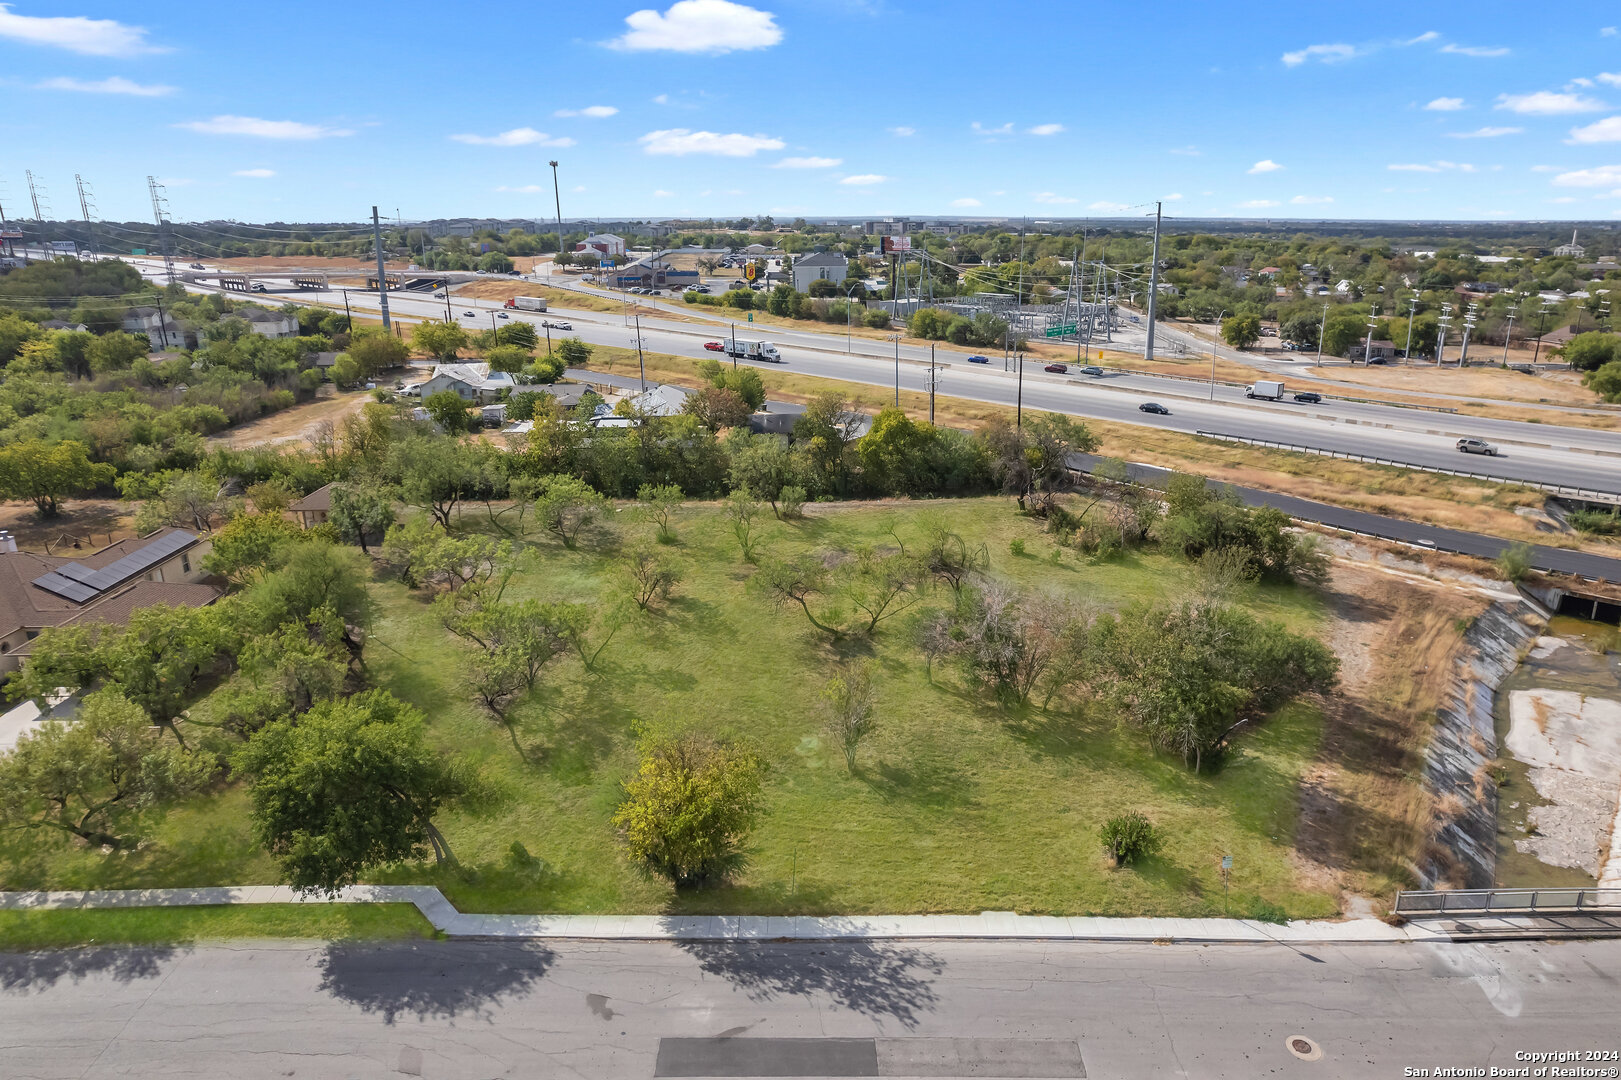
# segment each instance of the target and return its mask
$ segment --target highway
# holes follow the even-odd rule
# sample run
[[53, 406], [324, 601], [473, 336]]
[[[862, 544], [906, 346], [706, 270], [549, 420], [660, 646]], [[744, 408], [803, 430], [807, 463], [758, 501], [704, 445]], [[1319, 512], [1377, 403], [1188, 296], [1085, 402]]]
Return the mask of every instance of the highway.
[[235, 943], [166, 949], [95, 949], [0, 955], [0, 1073], [10, 1080], [146, 1077], [252, 1080], [274, 1077], [566, 1078], [612, 1080], [683, 1076], [808, 1076], [1189, 1078], [1395, 1078], [1407, 1067], [1517, 1067], [1527, 1051], [1620, 1051], [1614, 1023], [1621, 940], [1557, 943], [1313, 946], [1174, 946], [993, 942], [743, 943], [734, 944], [421, 942], [408, 944]]
[[[1445, 469], [1461, 469], [1511, 479], [1621, 493], [1621, 432], [1497, 420], [1387, 406], [1330, 401], [1317, 405], [1245, 400], [1241, 389], [1216, 385], [1214, 401], [1207, 385], [1144, 375], [1112, 374], [1101, 377], [1044, 374], [1040, 361], [1024, 364], [1022, 393], [1015, 372], [1001, 370], [1000, 356], [987, 365], [968, 364], [962, 350], [936, 349], [941, 368], [936, 388], [941, 395], [1004, 405], [1022, 401], [1026, 408], [1192, 433], [1199, 430], [1303, 445]], [[842, 334], [761, 326], [751, 335], [747, 323], [738, 323], [738, 334], [775, 341], [782, 350], [787, 371], [882, 387], [893, 387], [898, 379], [901, 389], [927, 391], [928, 349], [902, 345], [897, 366], [894, 345], [856, 338], [847, 346]], [[641, 343], [646, 350], [693, 357], [719, 356], [703, 349], [704, 342], [727, 336], [727, 325], [648, 316], [641, 321]], [[635, 348], [637, 330], [623, 315], [558, 307], [543, 315], [508, 310], [509, 318], [538, 324], [544, 320], [570, 322], [575, 335], [588, 343]], [[411, 321], [445, 317], [446, 302], [427, 296], [396, 292], [389, 295], [390, 312]], [[500, 304], [451, 296], [451, 316], [471, 330], [488, 329]], [[298, 290], [252, 296], [262, 302], [321, 302], [343, 307], [342, 291]], [[1466, 434], [1498, 443], [1501, 454], [1492, 458], [1460, 455], [1453, 444]], [[379, 307], [374, 293], [349, 290], [351, 308], [371, 313]], [[1154, 416], [1137, 410], [1148, 399], [1168, 406], [1171, 416]], [[689, 316], [709, 315], [706, 309], [681, 309]], [[142, 269], [156, 277], [149, 262]]]

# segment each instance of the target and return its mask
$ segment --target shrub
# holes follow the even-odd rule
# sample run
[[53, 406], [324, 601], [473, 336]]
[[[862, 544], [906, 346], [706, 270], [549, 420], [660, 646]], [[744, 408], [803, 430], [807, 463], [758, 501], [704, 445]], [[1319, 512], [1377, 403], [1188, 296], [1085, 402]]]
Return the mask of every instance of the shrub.
[[621, 831], [630, 859], [652, 872], [667, 878], [680, 890], [720, 879], [743, 863], [742, 843], [757, 819], [760, 807], [762, 762], [751, 750], [695, 732], [678, 737], [644, 742], [637, 774], [625, 785], [625, 796], [612, 821]]
[[1129, 865], [1133, 862], [1156, 853], [1162, 845], [1163, 839], [1159, 831], [1145, 815], [1136, 811], [1131, 811], [1109, 819], [1099, 829], [1099, 837], [1117, 867]]
[[1010, 543], [1010, 551], [1013, 556], [1018, 557], [1023, 557], [1026, 553], [1025, 541], [1021, 538], [1015, 538]]
[[803, 517], [803, 506], [807, 498], [807, 494], [804, 488], [796, 485], [783, 486], [778, 495], [779, 507], [779, 513], [782, 518], [798, 518]]
[[1511, 545], [1502, 552], [1496, 561], [1496, 568], [1506, 581], [1517, 583], [1524, 579], [1532, 570], [1533, 550], [1529, 544], [1516, 543]]

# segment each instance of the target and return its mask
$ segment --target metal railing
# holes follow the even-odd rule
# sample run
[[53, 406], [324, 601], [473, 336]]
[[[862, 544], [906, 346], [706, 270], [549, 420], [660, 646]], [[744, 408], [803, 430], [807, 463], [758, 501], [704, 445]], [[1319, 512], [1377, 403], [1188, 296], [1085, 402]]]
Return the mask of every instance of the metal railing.
[[1248, 437], [1202, 430], [1195, 430], [1194, 435], [1213, 439], [1266, 448], [1275, 448], [1350, 461], [1481, 480], [1489, 482], [1534, 488], [1553, 494], [1588, 501], [1621, 505], [1621, 492], [1608, 491], [1553, 484], [1468, 471], [1423, 465], [1410, 462], [1279, 441]]
[[1404, 916], [1547, 914], [1621, 914], [1621, 888], [1563, 888], [1519, 889], [1494, 889], [1434, 891], [1400, 891], [1397, 895], [1393, 913]]
[[[1371, 398], [1357, 397], [1322, 391], [1321, 396], [1325, 402], [1342, 402], [1452, 414], [1460, 412], [1457, 408]], [[1110, 366], [1104, 366], [1103, 371], [1162, 379], [1188, 382], [1206, 386], [1211, 385], [1211, 380], [1205, 377], [1184, 375]], [[1250, 384], [1215, 379], [1215, 385], [1235, 389], [1241, 389]]]

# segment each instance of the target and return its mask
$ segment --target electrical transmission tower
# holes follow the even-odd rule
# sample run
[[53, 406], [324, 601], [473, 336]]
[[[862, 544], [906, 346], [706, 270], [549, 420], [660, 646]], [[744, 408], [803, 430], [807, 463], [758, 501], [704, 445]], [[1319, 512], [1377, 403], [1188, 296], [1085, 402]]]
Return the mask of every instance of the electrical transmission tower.
[[[41, 209], [41, 196], [40, 191], [44, 186], [42, 182], [38, 182], [30, 170], [25, 170], [35, 221], [43, 222], [45, 217]], [[47, 194], [44, 201], [45, 211], [49, 212], [50, 208]]]
[[82, 220], [88, 225], [92, 219], [91, 209], [94, 205], [93, 190], [87, 191], [88, 186], [80, 174], [75, 174], [75, 179], [81, 212]]
[[148, 183], [161, 252], [165, 263], [165, 271], [168, 283], [174, 284], [176, 277], [166, 198], [163, 193], [163, 187], [156, 180], [154, 176], [148, 175]]

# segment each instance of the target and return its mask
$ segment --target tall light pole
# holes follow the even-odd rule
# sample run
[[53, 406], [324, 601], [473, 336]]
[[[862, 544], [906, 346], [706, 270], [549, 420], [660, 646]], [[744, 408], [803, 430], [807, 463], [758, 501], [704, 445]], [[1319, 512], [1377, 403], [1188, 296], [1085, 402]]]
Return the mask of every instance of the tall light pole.
[[1162, 202], [1156, 202], [1155, 228], [1153, 238], [1152, 255], [1147, 314], [1148, 320], [1144, 357], [1145, 361], [1152, 361], [1154, 357], [1155, 329], [1155, 320], [1157, 308], [1158, 278]]
[[1372, 335], [1377, 326], [1377, 304], [1374, 304], [1367, 324], [1368, 332], [1365, 343], [1364, 350], [1364, 362], [1366, 366], [1371, 359], [1371, 349]]
[[1320, 326], [1319, 343], [1316, 359], [1316, 366], [1321, 367], [1322, 352], [1325, 334], [1326, 334], [1326, 319], [1328, 311], [1330, 305], [1325, 302]]
[[1508, 326], [1505, 332], [1505, 340], [1501, 366], [1506, 368], [1506, 363], [1510, 342], [1512, 335], [1512, 323], [1517, 318], [1516, 314], [1511, 313], [1507, 317]]
[[1453, 305], [1443, 305], [1444, 314], [1438, 318], [1439, 331], [1435, 365], [1440, 368], [1443, 360], [1445, 338], [1452, 317]]
[[[1209, 400], [1213, 401], [1214, 395], [1214, 380], [1216, 360], [1216, 350], [1213, 346], [1212, 352], [1209, 396]], [[1219, 342], [1220, 330], [1222, 319], [1225, 315], [1227, 309], [1222, 309], [1216, 320], [1217, 333]]]
[[1467, 365], [1467, 350], [1469, 342], [1470, 333], [1476, 324], [1478, 304], [1471, 303], [1467, 308], [1464, 318], [1464, 328], [1459, 364], [1460, 369]]
[[[380, 307], [385, 333], [389, 333], [392, 329], [389, 311], [383, 253], [381, 239], [378, 208], [373, 206], [373, 223], [375, 256]], [[447, 306], [448, 312], [448, 282], [446, 286]]]
[[558, 255], [563, 254], [563, 234], [560, 210], [560, 192], [557, 169], [559, 164], [558, 160], [550, 160], [548, 163], [554, 174], [554, 204], [558, 234]]
[[1416, 316], [1416, 308], [1418, 301], [1418, 294], [1416, 293], [1410, 299], [1410, 312], [1406, 346], [1404, 353], [1404, 365], [1410, 361], [1410, 355], [1413, 327], [1413, 323]]

